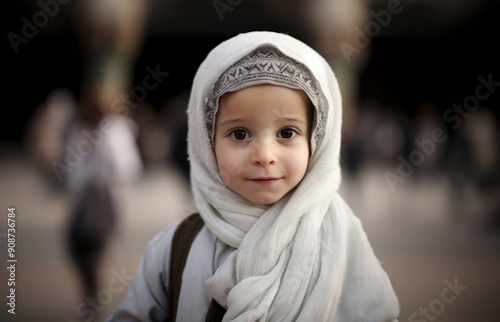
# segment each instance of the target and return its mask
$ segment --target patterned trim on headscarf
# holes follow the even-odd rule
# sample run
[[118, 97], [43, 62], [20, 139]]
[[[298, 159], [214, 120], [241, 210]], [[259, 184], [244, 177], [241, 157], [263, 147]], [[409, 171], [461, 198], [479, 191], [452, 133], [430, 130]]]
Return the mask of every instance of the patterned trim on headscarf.
[[308, 96], [312, 102], [315, 108], [312, 136], [315, 144], [318, 145], [322, 137], [326, 120], [325, 112], [326, 106], [326, 101], [318, 83], [306, 66], [283, 54], [274, 47], [261, 47], [252, 52], [234, 64], [220, 76], [207, 100], [205, 111], [205, 118], [207, 130], [212, 143], [214, 134], [215, 118], [218, 108], [218, 102], [220, 97], [227, 92], [239, 90], [250, 86], [268, 83], [303, 90]]

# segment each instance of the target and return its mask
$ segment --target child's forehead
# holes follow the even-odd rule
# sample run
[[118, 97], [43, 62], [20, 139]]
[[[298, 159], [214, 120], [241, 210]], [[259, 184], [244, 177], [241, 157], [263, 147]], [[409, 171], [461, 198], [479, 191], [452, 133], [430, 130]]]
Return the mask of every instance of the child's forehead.
[[312, 103], [307, 95], [303, 90], [268, 84], [262, 84], [260, 85], [247, 87], [234, 92], [229, 92], [224, 94], [219, 101], [219, 107], [217, 114], [221, 114], [221, 111], [231, 114], [232, 117], [236, 117], [248, 115], [255, 115], [255, 113], [263, 113], [268, 116], [284, 118], [292, 118], [298, 114], [304, 115], [313, 109]]
[[311, 102], [307, 94], [304, 90], [297, 88], [279, 85], [264, 83], [263, 84], [253, 85], [248, 86], [234, 91], [229, 91], [223, 94], [222, 95], [219, 100], [219, 105], [224, 102], [227, 102], [230, 96], [234, 98], [236, 96], [243, 99], [248, 99], [258, 101], [270, 96], [276, 97], [276, 99], [286, 101], [295, 98], [300, 97], [302, 101], [307, 101]]

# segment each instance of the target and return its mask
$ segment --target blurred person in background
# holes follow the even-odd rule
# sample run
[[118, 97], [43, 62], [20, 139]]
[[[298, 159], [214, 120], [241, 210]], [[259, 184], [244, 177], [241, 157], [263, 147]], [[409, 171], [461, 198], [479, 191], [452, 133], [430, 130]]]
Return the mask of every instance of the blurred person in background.
[[67, 230], [68, 250], [80, 276], [85, 298], [95, 298], [98, 290], [99, 265], [107, 242], [115, 228], [118, 215], [114, 190], [119, 184], [132, 181], [141, 174], [142, 163], [136, 143], [137, 128], [129, 116], [134, 105], [130, 104], [130, 91], [135, 61], [142, 48], [144, 23], [148, 1], [92, 0], [79, 0], [71, 4], [71, 21], [76, 32], [83, 60], [83, 72], [79, 97], [75, 98], [67, 90], [60, 88], [52, 92], [33, 118], [29, 136], [32, 153], [43, 163], [50, 163], [55, 176], [68, 193], [70, 201], [70, 218]]
[[130, 91], [135, 60], [141, 49], [143, 38], [143, 30], [147, 1], [91, 0], [75, 2], [73, 17], [84, 60], [84, 70], [79, 101], [79, 120], [72, 125], [68, 146], [80, 148], [84, 139], [92, 143], [92, 152], [82, 158], [81, 162], [67, 177], [67, 186], [72, 197], [72, 218], [68, 232], [69, 250], [82, 278], [86, 297], [96, 298], [98, 288], [98, 268], [107, 240], [114, 229], [117, 215], [113, 191], [117, 184], [133, 180], [139, 176], [142, 167], [139, 153], [136, 145], [134, 125], [128, 116], [130, 107], [124, 104], [123, 100]]
[[449, 201], [455, 217], [463, 221], [492, 225], [490, 228], [496, 229], [500, 227], [500, 183], [500, 135], [494, 115], [489, 109], [480, 106], [475, 112], [471, 113], [466, 122], [456, 131], [451, 144], [448, 158], [450, 166], [449, 175], [453, 192], [453, 199]]
[[[418, 140], [421, 149], [433, 136], [433, 132], [437, 130], [441, 130], [445, 133], [442, 135], [448, 137], [446, 126], [442, 120], [441, 108], [435, 101], [427, 100], [419, 104], [417, 108], [417, 112], [413, 120], [414, 130], [415, 135], [412, 141]], [[437, 143], [431, 147], [427, 146], [422, 149], [427, 149], [425, 152], [426, 157], [424, 163], [416, 169], [417, 179], [429, 179], [437, 177], [443, 174], [443, 165], [445, 157], [444, 154], [446, 150], [447, 140], [445, 142]]]

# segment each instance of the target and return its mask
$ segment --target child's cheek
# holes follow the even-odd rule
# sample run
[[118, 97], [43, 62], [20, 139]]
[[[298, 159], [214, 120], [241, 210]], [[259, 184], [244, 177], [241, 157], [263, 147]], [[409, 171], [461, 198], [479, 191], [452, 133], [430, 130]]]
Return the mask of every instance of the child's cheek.
[[234, 158], [230, 158], [226, 160], [223, 160], [219, 166], [219, 171], [222, 178], [224, 182], [228, 185], [230, 185], [233, 176], [234, 177], [240, 175], [242, 172], [242, 167], [241, 163], [238, 159]]

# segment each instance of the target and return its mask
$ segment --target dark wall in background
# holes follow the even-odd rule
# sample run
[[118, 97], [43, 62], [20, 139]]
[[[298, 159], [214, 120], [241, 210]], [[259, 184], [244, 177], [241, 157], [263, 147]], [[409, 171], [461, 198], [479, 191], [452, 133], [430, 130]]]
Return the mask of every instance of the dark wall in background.
[[[372, 41], [371, 55], [370, 62], [363, 72], [361, 80], [361, 100], [368, 99], [376, 99], [390, 106], [396, 102], [401, 103], [411, 117], [420, 103], [427, 100], [432, 100], [439, 104], [443, 111], [452, 107], [454, 103], [462, 103], [467, 96], [473, 95], [476, 87], [479, 83], [478, 76], [486, 77], [491, 74], [495, 82], [500, 82], [500, 18], [500, 3], [491, 1], [479, 14], [463, 22], [460, 27], [446, 36], [432, 37], [375, 37]], [[500, 86], [498, 92], [492, 93], [489, 98], [481, 103], [499, 116], [500, 92]]]

